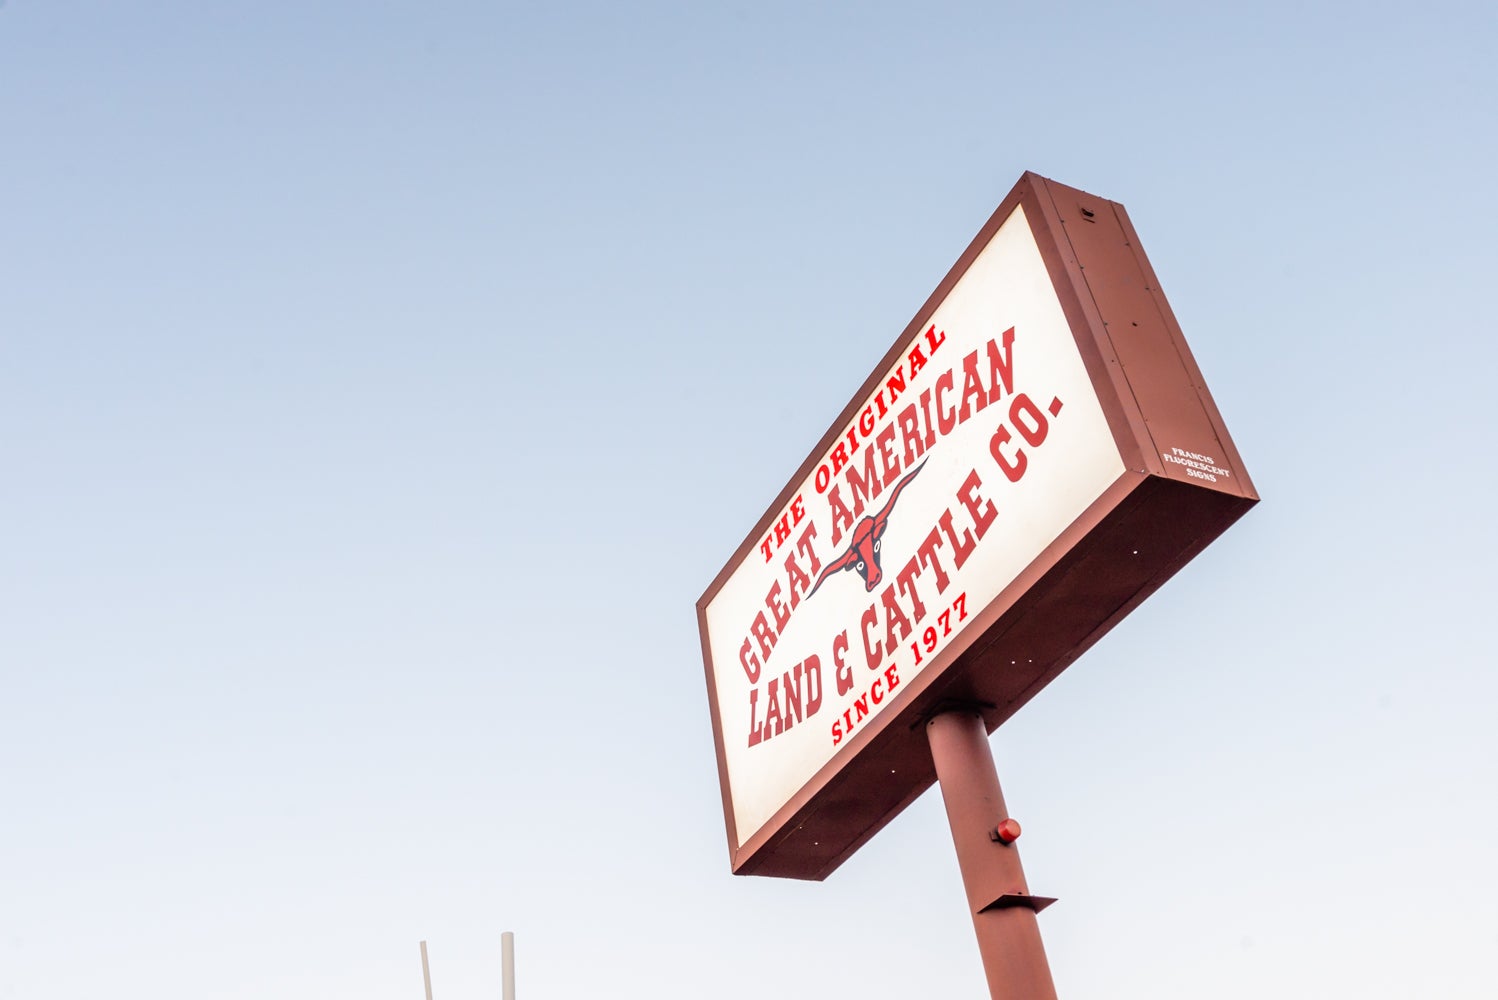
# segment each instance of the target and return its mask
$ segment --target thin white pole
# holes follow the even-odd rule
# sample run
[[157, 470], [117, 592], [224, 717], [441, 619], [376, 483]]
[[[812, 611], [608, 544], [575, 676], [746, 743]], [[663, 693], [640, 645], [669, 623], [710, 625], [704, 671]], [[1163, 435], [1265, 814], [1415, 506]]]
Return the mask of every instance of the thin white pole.
[[503, 1000], [515, 1000], [514, 936], [513, 932], [502, 932]]
[[433, 1000], [428, 958], [427, 949], [427, 942], [424, 940], [420, 942], [421, 958], [426, 1000]]

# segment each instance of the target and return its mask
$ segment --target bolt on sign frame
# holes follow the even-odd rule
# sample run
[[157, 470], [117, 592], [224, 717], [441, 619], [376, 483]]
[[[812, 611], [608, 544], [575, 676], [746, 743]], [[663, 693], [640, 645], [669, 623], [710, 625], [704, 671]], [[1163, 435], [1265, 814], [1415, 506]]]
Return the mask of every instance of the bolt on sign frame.
[[697, 604], [732, 870], [739, 873], [821, 880], [937, 780], [925, 723], [955, 706], [977, 710], [989, 734], [1259, 500], [1122, 205], [1026, 172], [724, 566]]

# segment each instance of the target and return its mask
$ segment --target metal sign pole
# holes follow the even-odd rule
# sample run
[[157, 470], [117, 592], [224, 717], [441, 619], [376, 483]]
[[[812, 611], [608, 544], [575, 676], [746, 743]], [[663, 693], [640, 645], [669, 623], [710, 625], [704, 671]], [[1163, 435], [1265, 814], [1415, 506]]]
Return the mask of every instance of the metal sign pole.
[[422, 969], [426, 1000], [433, 1000], [427, 950], [427, 941], [420, 941], [420, 950], [422, 962]]
[[515, 1000], [515, 982], [514, 933], [505, 930], [502, 934], [502, 996], [503, 1000]]
[[949, 822], [992, 1000], [1056, 1000], [1057, 996], [1040, 936], [1036, 913], [1054, 900], [1030, 895], [1014, 842], [1019, 834], [1018, 824], [1008, 817], [983, 719], [976, 710], [957, 709], [936, 716], [927, 721], [927, 734]]

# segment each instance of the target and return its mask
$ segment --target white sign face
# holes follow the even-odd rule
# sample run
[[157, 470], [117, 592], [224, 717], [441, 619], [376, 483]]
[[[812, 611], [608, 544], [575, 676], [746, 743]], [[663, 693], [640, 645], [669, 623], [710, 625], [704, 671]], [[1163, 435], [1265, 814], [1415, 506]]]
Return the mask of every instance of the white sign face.
[[1022, 209], [1016, 208], [905, 349], [773, 523], [772, 529], [734, 570], [704, 611], [737, 840], [744, 844], [819, 771], [904, 694], [903, 686], [930, 666], [980, 612], [1125, 471], [1120, 455]]

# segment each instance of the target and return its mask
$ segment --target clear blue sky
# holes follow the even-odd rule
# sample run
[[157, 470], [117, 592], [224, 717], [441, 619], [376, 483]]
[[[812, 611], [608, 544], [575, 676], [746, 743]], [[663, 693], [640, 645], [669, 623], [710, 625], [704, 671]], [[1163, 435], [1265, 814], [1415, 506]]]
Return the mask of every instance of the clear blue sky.
[[1494, 668], [1493, 419], [1498, 10], [1490, 3], [957, 5], [7, 2], [0, 16], [0, 1000], [420, 998], [419, 939], [429, 940], [438, 1000], [498, 995], [500, 930], [514, 929], [526, 1000], [627, 995], [679, 998], [982, 996], [982, 974], [938, 797], [928, 794], [822, 885], [729, 876], [693, 602], [1023, 169], [1124, 202], [1265, 501], [994, 737], [1033, 889], [1063, 899], [1040, 922], [1066, 1000], [1493, 997], [1498, 942], [1498, 672]]

